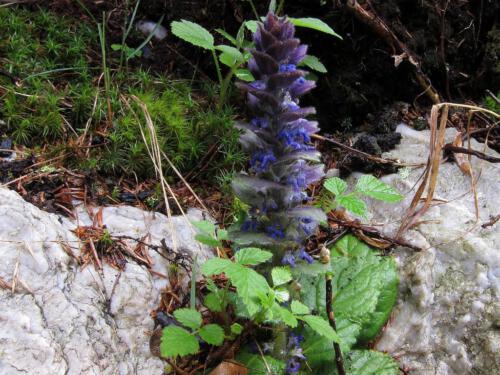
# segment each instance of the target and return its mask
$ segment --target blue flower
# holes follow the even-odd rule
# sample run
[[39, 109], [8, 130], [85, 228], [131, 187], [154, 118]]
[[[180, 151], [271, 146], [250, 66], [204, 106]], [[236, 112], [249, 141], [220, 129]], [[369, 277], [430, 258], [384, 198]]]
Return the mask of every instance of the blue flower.
[[299, 227], [303, 230], [304, 234], [308, 237], [314, 234], [318, 224], [316, 221], [308, 217], [302, 217], [298, 220], [300, 221]]
[[286, 374], [295, 374], [299, 371], [300, 367], [300, 361], [306, 359], [299, 344], [305, 339], [302, 335], [297, 335], [291, 332], [288, 342], [287, 347], [289, 350], [289, 355], [290, 357], [287, 362], [286, 369]]
[[314, 147], [304, 144], [311, 141], [309, 133], [302, 127], [295, 129], [283, 129], [279, 132], [278, 137], [284, 144], [286, 147], [290, 147], [295, 150], [307, 150], [314, 149]]
[[294, 112], [300, 110], [300, 106], [298, 106], [294, 101], [290, 101], [286, 103], [286, 107], [289, 111]]
[[262, 81], [259, 81], [257, 80], [252, 82], [248, 85], [255, 89], [262, 90], [264, 90], [266, 88], [266, 84]]
[[250, 124], [258, 128], [264, 129], [268, 127], [269, 125], [269, 120], [265, 118], [261, 118], [257, 117], [255, 118], [253, 118], [250, 122]]
[[287, 251], [283, 257], [282, 260], [282, 264], [291, 266], [293, 269], [296, 265], [296, 261], [295, 257], [292, 253], [291, 251]]
[[250, 165], [255, 171], [260, 173], [265, 172], [269, 169], [270, 165], [276, 161], [276, 158], [272, 152], [273, 151], [267, 151], [259, 150], [253, 154], [250, 160]]
[[268, 235], [274, 239], [282, 239], [286, 236], [285, 235], [283, 231], [279, 226], [280, 225], [270, 225], [265, 227], [265, 229]]
[[291, 357], [287, 362], [285, 370], [286, 374], [294, 375], [297, 374], [300, 368], [301, 364], [294, 358], [296, 357]]
[[304, 248], [301, 248], [298, 252], [298, 258], [305, 261], [310, 264], [314, 262], [314, 259], [306, 252]]
[[252, 218], [253, 219], [246, 219], [242, 224], [240, 229], [245, 232], [253, 232], [257, 231], [258, 221], [257, 223], [256, 219]]
[[287, 177], [287, 183], [293, 187], [294, 191], [302, 191], [308, 184], [306, 180], [305, 175], [303, 172], [298, 172], [297, 175]]
[[294, 64], [281, 64], [279, 68], [279, 72], [292, 72], [296, 70], [296, 65]]
[[288, 347], [291, 348], [300, 347], [300, 343], [304, 340], [304, 336], [302, 335], [296, 335], [295, 333], [291, 333], [288, 342]]

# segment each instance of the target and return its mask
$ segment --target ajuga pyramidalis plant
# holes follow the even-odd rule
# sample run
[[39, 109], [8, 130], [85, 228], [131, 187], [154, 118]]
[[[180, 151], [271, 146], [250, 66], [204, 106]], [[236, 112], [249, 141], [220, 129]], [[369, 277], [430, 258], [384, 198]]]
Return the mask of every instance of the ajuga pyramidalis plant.
[[[331, 272], [336, 276], [350, 267], [344, 262], [335, 263], [327, 261], [319, 267], [308, 266], [314, 260], [304, 249], [306, 240], [326, 218], [322, 210], [308, 205], [307, 187], [323, 177], [323, 166], [320, 161], [321, 156], [311, 143], [311, 135], [318, 131], [318, 124], [305, 118], [315, 112], [313, 107], [301, 108], [298, 100], [314, 87], [314, 82], [305, 79], [306, 72], [296, 68], [306, 55], [307, 47], [294, 37], [294, 26], [285, 18], [279, 18], [270, 13], [254, 34], [255, 48], [251, 50], [248, 68], [256, 79], [253, 83], [242, 83], [238, 86], [245, 91], [251, 116], [247, 123], [239, 123], [243, 148], [249, 154], [250, 166], [249, 172], [239, 174], [233, 181], [234, 194], [249, 207], [245, 214], [231, 229], [229, 236], [236, 251], [233, 259], [219, 258], [208, 259], [201, 267], [202, 274], [208, 278], [224, 273], [226, 282], [223, 290], [211, 279], [207, 279], [207, 288], [210, 292], [204, 300], [204, 306], [214, 313], [225, 313], [227, 320], [225, 330], [217, 324], [217, 315], [212, 323], [202, 325], [202, 315], [194, 309], [177, 309], [173, 315], [185, 328], [170, 326], [163, 329], [162, 344], [162, 355], [172, 357], [199, 353], [199, 337], [207, 344], [219, 346], [228, 338], [228, 331], [237, 336], [242, 332], [243, 319], [249, 319], [253, 337], [258, 330], [258, 340], [267, 340], [254, 351], [250, 342], [235, 359], [251, 368], [262, 361], [269, 372], [268, 360], [274, 364], [272, 373], [297, 375], [306, 359], [312, 374], [331, 372], [334, 365], [332, 351], [335, 344], [335, 361], [339, 374], [345, 373], [341, 356], [340, 343], [346, 351], [357, 339], [351, 335], [364, 331], [359, 322], [371, 321], [380, 326], [379, 313], [373, 314], [380, 304], [369, 303], [374, 307], [362, 320], [357, 314], [352, 322], [345, 317], [353, 310], [351, 304], [344, 303], [347, 307], [342, 317], [342, 305], [336, 311], [336, 317], [343, 319], [344, 337], [339, 336], [325, 316], [327, 312], [317, 296], [326, 296], [325, 304], [331, 306], [332, 285]], [[397, 199], [392, 192], [372, 179], [366, 178], [357, 185], [357, 194]], [[222, 240], [228, 239], [228, 232], [216, 229], [211, 222], [201, 222], [196, 227], [206, 234], [198, 237], [212, 246], [223, 246]], [[325, 187], [340, 198], [348, 186], [342, 181], [331, 181]], [[370, 351], [353, 351], [350, 360], [357, 355], [364, 367], [367, 359], [371, 360], [370, 368], [377, 359]], [[372, 286], [382, 289], [382, 280], [387, 280], [387, 268], [373, 268], [373, 278], [380, 281]], [[356, 279], [354, 286], [363, 280], [373, 280], [363, 273], [363, 279]], [[392, 279], [394, 302], [398, 285]], [[233, 311], [235, 315], [235, 323], [228, 327]], [[399, 367], [392, 361], [393, 374], [397, 373]], [[303, 297], [315, 294], [314, 302]], [[355, 274], [346, 276], [346, 286]], [[385, 366], [387, 358], [383, 357], [379, 367]], [[267, 263], [272, 257], [274, 264], [270, 267]], [[318, 351], [323, 351], [321, 358], [316, 355]], [[359, 295], [353, 297], [359, 305]], [[361, 269], [362, 262], [355, 261]], [[380, 189], [374, 194], [373, 187]], [[390, 307], [384, 311], [388, 316]], [[234, 331], [235, 324], [241, 328]], [[270, 340], [270, 331], [274, 337]]]
[[296, 263], [302, 261], [310, 263], [314, 260], [305, 251], [303, 246], [306, 239], [316, 231], [318, 224], [326, 218], [322, 210], [307, 205], [308, 197], [306, 190], [309, 185], [322, 179], [324, 166], [320, 162], [320, 154], [311, 143], [311, 135], [318, 131], [318, 122], [306, 120], [307, 116], [316, 113], [313, 107], [300, 107], [298, 99], [315, 87], [315, 83], [304, 78], [306, 72], [296, 68], [306, 55], [307, 47], [294, 37], [294, 25], [285, 18], [279, 18], [270, 12], [254, 34], [255, 49], [251, 50], [252, 57], [247, 66], [257, 80], [251, 83], [240, 83], [239, 87], [246, 91], [249, 110], [253, 117], [248, 123], [240, 123], [236, 125], [244, 131], [240, 139], [244, 149], [250, 156], [250, 173], [238, 175], [232, 183], [236, 196], [250, 207], [247, 217], [239, 223], [236, 230], [232, 232], [232, 238], [235, 242], [245, 246], [252, 245], [264, 246], [274, 251], [274, 264], [279, 262], [295, 267]]

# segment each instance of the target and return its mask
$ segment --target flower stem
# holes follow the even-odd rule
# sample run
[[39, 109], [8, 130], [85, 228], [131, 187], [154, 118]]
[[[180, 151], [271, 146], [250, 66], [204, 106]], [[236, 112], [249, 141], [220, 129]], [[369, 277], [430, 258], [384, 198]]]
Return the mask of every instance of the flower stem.
[[220, 87], [219, 107], [219, 108], [223, 105], [223, 100], [225, 100], [225, 92], [223, 92], [223, 86], [224, 84], [221, 70], [216, 53], [214, 49], [211, 50], [216, 69]]
[[281, 360], [285, 359], [286, 354], [287, 338], [287, 330], [286, 325], [282, 324], [279, 324], [276, 328], [274, 339], [273, 357], [277, 359], [281, 359]]

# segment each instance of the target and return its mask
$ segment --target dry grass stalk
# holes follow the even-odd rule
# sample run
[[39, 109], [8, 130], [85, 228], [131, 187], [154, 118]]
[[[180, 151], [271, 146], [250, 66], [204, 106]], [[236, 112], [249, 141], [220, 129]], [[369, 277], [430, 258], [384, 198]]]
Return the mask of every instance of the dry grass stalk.
[[[486, 109], [475, 106], [453, 103], [441, 103], [433, 106], [431, 110], [431, 115], [429, 121], [429, 125], [431, 130], [430, 143], [430, 153], [422, 181], [418, 188], [397, 232], [396, 239], [400, 238], [404, 232], [416, 224], [418, 219], [428, 210], [432, 203], [438, 180], [440, 166], [445, 139], [445, 133], [449, 109], [451, 107], [462, 108], [470, 110], [483, 112], [491, 115], [496, 118], [500, 118], [500, 114], [494, 112]], [[476, 210], [476, 218], [479, 218], [479, 213], [475, 185], [478, 179], [474, 179], [473, 171], [471, 169], [471, 176], [472, 190], [474, 194]], [[423, 193], [427, 188], [427, 196], [423, 199]], [[423, 204], [419, 205], [420, 201], [424, 200]], [[441, 109], [443, 109], [439, 119]]]

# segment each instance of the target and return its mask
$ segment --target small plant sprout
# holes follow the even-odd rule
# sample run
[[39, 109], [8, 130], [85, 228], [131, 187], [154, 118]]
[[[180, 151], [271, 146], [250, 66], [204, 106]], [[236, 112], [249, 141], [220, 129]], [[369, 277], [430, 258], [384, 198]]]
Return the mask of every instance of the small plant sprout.
[[[374, 199], [392, 203], [402, 200], [403, 196], [399, 193], [391, 186], [383, 182], [371, 175], [364, 175], [358, 179], [353, 191], [349, 193], [346, 192], [348, 187], [347, 183], [343, 180], [337, 177], [333, 177], [325, 180], [323, 186], [330, 194], [323, 200], [322, 205], [327, 212], [340, 206], [352, 213], [363, 218], [367, 218], [368, 210], [366, 204], [360, 197], [369, 197]], [[331, 196], [333, 193], [333, 199]]]

